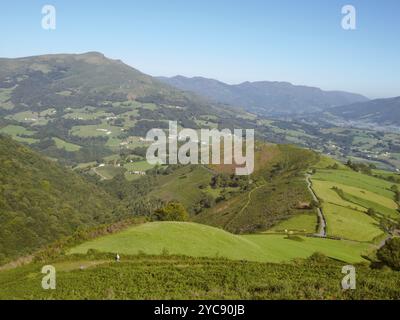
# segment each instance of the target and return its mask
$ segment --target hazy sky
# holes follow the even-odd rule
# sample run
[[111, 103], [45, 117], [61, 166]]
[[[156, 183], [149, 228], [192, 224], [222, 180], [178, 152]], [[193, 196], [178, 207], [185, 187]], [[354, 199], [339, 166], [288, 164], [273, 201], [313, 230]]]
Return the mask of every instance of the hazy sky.
[[[80, 53], [88, 51], [99, 51], [112, 58], [119, 59], [148, 74], [170, 76], [178, 74], [189, 76], [204, 76], [231, 83], [264, 80], [286, 81], [329, 89], [344, 90], [361, 93], [373, 98], [378, 97], [400, 96], [400, 0], [273, 0], [158, 0], [127, 1], [85, 0], [44, 1], [28, 0], [1, 0], [0, 5], [0, 57], [17, 57], [51, 53]], [[357, 29], [349, 31], [341, 28], [342, 6], [352, 4], [357, 10]], [[57, 11], [56, 30], [50, 31], [41, 28], [42, 8], [46, 4], [54, 5]]]

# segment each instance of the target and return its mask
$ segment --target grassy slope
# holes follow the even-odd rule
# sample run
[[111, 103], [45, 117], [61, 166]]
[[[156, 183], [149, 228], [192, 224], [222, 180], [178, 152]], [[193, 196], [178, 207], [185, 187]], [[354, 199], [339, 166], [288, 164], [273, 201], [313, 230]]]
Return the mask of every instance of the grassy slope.
[[54, 141], [57, 147], [57, 148], [61, 149], [65, 149], [66, 151], [73, 152], [78, 151], [82, 148], [79, 145], [73, 144], [65, 141], [58, 138], [53, 138]]
[[34, 134], [34, 132], [25, 128], [21, 126], [12, 125], [8, 125], [0, 129], [0, 133], [2, 133], [10, 136], [15, 140], [19, 142], [27, 143], [28, 144], [32, 144], [38, 142], [38, 140], [30, 137], [28, 137]]
[[282, 232], [285, 230], [289, 230], [302, 233], [311, 234], [316, 232], [317, 228], [318, 220], [317, 215], [313, 214], [301, 214], [297, 215], [279, 223], [272, 228], [268, 232]]
[[103, 167], [97, 167], [94, 169], [97, 174], [101, 176], [101, 178], [110, 179], [114, 178], [117, 174], [120, 174], [124, 172], [124, 169], [121, 167], [116, 167], [109, 165], [107, 165]]
[[202, 184], [208, 184], [211, 180], [212, 174], [206, 168], [199, 166], [192, 167], [184, 167], [177, 170], [169, 175], [159, 177], [158, 186], [149, 195], [160, 198], [166, 201], [176, 200], [179, 201], [185, 205], [185, 207], [189, 208], [201, 199], [201, 191], [198, 187]]
[[371, 270], [364, 266], [357, 266], [357, 290], [343, 291], [340, 284], [344, 276], [341, 272], [343, 264], [330, 261], [326, 262], [306, 261], [293, 264], [268, 264], [249, 262], [167, 256], [150, 257], [146, 256], [128, 257], [123, 255], [121, 263], [115, 263], [112, 256], [77, 256], [64, 261], [47, 262], [55, 266], [57, 271], [57, 290], [43, 290], [40, 285], [43, 276], [40, 272], [42, 264], [33, 264], [12, 270], [0, 272], [0, 299], [170, 299], [335, 299], [400, 299], [400, 276], [398, 272]]
[[94, 249], [104, 252], [110, 252], [126, 254], [137, 254], [141, 252], [148, 254], [157, 255], [165, 251], [171, 254], [184, 255], [198, 257], [213, 257], [218, 256], [236, 260], [245, 260], [263, 262], [278, 262], [287, 261], [297, 258], [305, 258], [316, 252], [321, 252], [336, 259], [348, 262], [357, 262], [362, 261], [361, 254], [368, 249], [369, 245], [360, 243], [314, 238], [302, 238], [304, 241], [298, 241], [286, 239], [281, 235], [250, 235], [242, 236], [234, 235], [220, 229], [198, 224], [173, 222], [150, 223], [130, 228], [117, 234], [102, 237], [82, 244], [72, 249], [69, 253], [86, 253], [88, 249]]
[[[194, 221], [220, 227], [231, 232], [240, 233], [247, 233], [257, 231], [265, 231], [285, 220], [297, 215], [317, 213], [313, 210], [302, 210], [296, 209], [298, 204], [304, 202], [308, 203], [313, 199], [306, 185], [304, 174], [307, 168], [318, 161], [316, 154], [308, 150], [298, 148], [288, 145], [257, 145], [255, 157], [255, 171], [250, 178], [254, 183], [251, 192], [239, 194], [228, 200], [219, 203], [215, 206], [203, 212], [194, 218]], [[213, 166], [213, 170], [227, 171], [230, 167], [222, 166]]]
[[327, 222], [327, 231], [328, 235], [340, 237], [342, 238], [360, 241], [371, 241], [384, 233], [379, 227], [378, 222], [364, 213], [357, 211], [332, 204], [323, 204], [324, 211]]
[[389, 189], [394, 183], [363, 174], [348, 170], [320, 170], [314, 177], [314, 179], [339, 183], [346, 185], [351, 186], [369, 191], [374, 193], [380, 195], [384, 196], [390, 199], [393, 199], [393, 192]]

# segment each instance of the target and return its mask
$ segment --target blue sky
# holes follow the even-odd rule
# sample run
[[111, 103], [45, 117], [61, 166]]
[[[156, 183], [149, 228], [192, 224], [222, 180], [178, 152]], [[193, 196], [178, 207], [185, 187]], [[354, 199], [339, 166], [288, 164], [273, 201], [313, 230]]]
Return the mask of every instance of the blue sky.
[[[17, 57], [51, 53], [80, 53], [90, 51], [99, 51], [112, 58], [119, 59], [148, 74], [170, 76], [178, 74], [189, 76], [204, 76], [231, 83], [264, 80], [285, 81], [319, 87], [330, 90], [343, 90], [361, 93], [371, 98], [395, 96], [400, 96], [400, 1], [396, 0], [245, 0], [112, 0], [88, 0], [84, 1], [70, 0], [57, 1], [15, 0], [11, 1], [1, 0], [0, 5], [0, 57]], [[57, 28], [53, 31], [46, 31], [41, 28], [41, 9], [44, 4], [54, 5], [57, 10]], [[357, 30], [344, 31], [341, 26], [341, 7], [347, 4], [355, 6], [357, 13]]]

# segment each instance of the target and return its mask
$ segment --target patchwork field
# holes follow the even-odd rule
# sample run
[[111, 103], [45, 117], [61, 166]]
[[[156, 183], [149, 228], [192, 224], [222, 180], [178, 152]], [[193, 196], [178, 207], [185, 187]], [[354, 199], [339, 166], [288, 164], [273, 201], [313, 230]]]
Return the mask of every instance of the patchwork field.
[[143, 171], [143, 172], [150, 169], [154, 167], [154, 165], [150, 164], [145, 160], [141, 161], [131, 162], [129, 162], [124, 165], [124, 168], [129, 171]]
[[51, 109], [47, 109], [40, 112], [26, 111], [21, 112], [11, 115], [5, 117], [5, 119], [14, 120], [19, 122], [24, 123], [30, 124], [34, 126], [38, 125], [39, 126], [43, 126], [47, 124], [52, 116], [56, 114], [56, 110], [49, 108]]
[[[397, 210], [398, 206], [394, 200], [394, 193], [391, 189], [394, 183], [364, 174], [345, 169], [336, 170], [318, 169], [312, 179], [313, 183], [313, 187], [319, 198], [323, 200], [322, 206], [327, 223], [327, 231], [328, 235], [359, 241], [371, 241], [380, 236], [384, 233], [379, 224], [378, 217], [385, 217], [391, 219], [398, 219], [399, 215]], [[377, 215], [371, 216], [366, 213], [370, 209], [374, 209]]]
[[75, 126], [71, 129], [70, 134], [77, 136], [84, 137], [114, 137], [120, 134], [121, 130], [121, 128], [116, 127], [108, 125], [109, 124], [100, 124], [98, 125], [91, 125], [79, 126]]
[[124, 172], [124, 169], [121, 167], [117, 167], [110, 165], [106, 165], [103, 167], [99, 167], [93, 168], [93, 171], [97, 174], [103, 179], [111, 179], [115, 177], [116, 175]]
[[69, 112], [62, 117], [66, 119], [83, 120], [91, 120], [109, 117], [110, 117], [114, 114], [108, 113], [104, 112], [106, 111], [101, 110], [99, 111], [94, 108], [88, 109], [90, 108], [85, 108], [81, 109], [74, 109], [73, 112]]
[[32, 144], [38, 142], [39, 140], [32, 138], [28, 137], [33, 135], [35, 133], [34, 132], [25, 128], [21, 126], [11, 125], [7, 125], [7, 126], [0, 129], [0, 133], [2, 133], [10, 136], [15, 140], [19, 142], [27, 143], [28, 144]]
[[371, 241], [384, 233], [379, 227], [379, 223], [374, 219], [363, 212], [361, 212], [344, 207], [329, 203], [323, 205], [325, 217], [327, 222], [327, 234], [331, 236], [360, 241]]
[[371, 176], [359, 173], [349, 170], [318, 170], [316, 174], [312, 178], [315, 180], [329, 181], [355, 187], [381, 195], [386, 197], [393, 200], [393, 192], [389, 190], [394, 183], [387, 181]]
[[73, 152], [78, 151], [82, 148], [79, 145], [73, 144], [65, 141], [58, 138], [53, 138], [54, 141], [57, 147], [57, 148], [61, 149], [65, 149], [66, 151]]

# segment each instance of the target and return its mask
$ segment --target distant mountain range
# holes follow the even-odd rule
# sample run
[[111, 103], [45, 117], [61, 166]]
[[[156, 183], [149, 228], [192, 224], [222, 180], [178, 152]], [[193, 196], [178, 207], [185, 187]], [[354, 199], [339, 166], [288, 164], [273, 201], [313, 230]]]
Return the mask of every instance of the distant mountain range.
[[379, 99], [363, 102], [333, 108], [328, 112], [334, 115], [346, 120], [361, 122], [381, 125], [395, 126], [400, 126], [400, 97], [394, 97], [396, 98]]
[[322, 111], [333, 107], [368, 101], [368, 98], [358, 94], [339, 91], [324, 91], [318, 88], [305, 86], [299, 86], [286, 82], [271, 82], [267, 81], [257, 82], [246, 82], [235, 85], [230, 85], [216, 80], [199, 77], [189, 78], [181, 76], [176, 76], [171, 78], [159, 77], [158, 79], [181, 90], [192, 92], [207, 98], [211, 101], [221, 103], [242, 107], [247, 111], [266, 116], [277, 115], [298, 114]]
[[[0, 58], [0, 130], [17, 137], [19, 140], [31, 143], [35, 149], [52, 158], [61, 159], [70, 165], [95, 161], [111, 154], [122, 145], [126, 145], [128, 137], [144, 137], [149, 130], [155, 128], [168, 129], [168, 121], [177, 121], [180, 127], [199, 129], [204, 127], [243, 128], [256, 128], [256, 121], [250, 122], [247, 112], [227, 105], [212, 103], [206, 99], [195, 94], [177, 89], [137, 70], [118, 60], [109, 59], [99, 52], [90, 52], [82, 54], [56, 54], [12, 59]], [[73, 145], [76, 151], [70, 152], [60, 146], [60, 140]]]
[[[179, 76], [170, 78], [162, 77], [155, 78], [145, 74], [117, 60], [108, 59], [102, 53], [91, 52], [83, 54], [73, 55], [65, 54], [30, 57], [15, 59], [0, 59], [0, 90], [4, 91], [0, 97], [0, 113], [5, 115], [11, 112], [27, 110], [40, 111], [52, 106], [59, 110], [65, 107], [103, 106], [106, 101], [113, 102], [132, 100], [168, 105], [186, 106], [185, 123], [196, 114], [219, 114], [231, 110], [222, 105], [240, 107], [249, 112], [262, 116], [288, 116], [302, 114], [317, 114], [321, 112], [328, 112], [340, 119], [385, 125], [400, 125], [399, 108], [400, 98], [370, 100], [362, 95], [339, 91], [324, 91], [315, 87], [293, 85], [287, 82], [245, 82], [234, 86], [216, 80], [199, 77], [190, 78]], [[5, 91], [11, 91], [7, 101]]]

